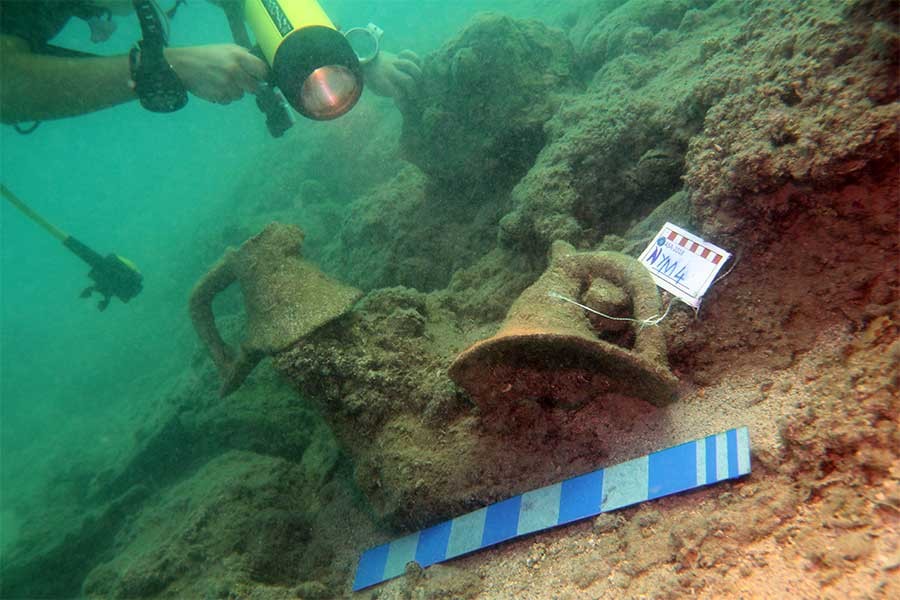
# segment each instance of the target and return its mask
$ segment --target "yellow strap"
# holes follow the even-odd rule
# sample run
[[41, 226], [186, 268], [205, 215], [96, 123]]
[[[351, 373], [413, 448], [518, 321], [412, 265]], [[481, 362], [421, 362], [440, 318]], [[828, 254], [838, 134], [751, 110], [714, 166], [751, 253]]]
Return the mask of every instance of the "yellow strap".
[[68, 237], [68, 235], [47, 221], [40, 215], [29, 207], [20, 199], [14, 194], [4, 185], [0, 182], [0, 191], [5, 198], [29, 218], [49, 232], [52, 235], [61, 241], [65, 241]]

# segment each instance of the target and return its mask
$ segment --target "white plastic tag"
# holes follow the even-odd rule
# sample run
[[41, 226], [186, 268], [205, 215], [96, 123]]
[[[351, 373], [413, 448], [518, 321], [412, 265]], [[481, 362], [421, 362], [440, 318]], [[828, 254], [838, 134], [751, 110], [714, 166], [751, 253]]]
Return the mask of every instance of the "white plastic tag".
[[657, 285], [673, 294], [694, 308], [699, 308], [702, 296], [707, 290], [724, 264], [731, 257], [730, 253], [698, 237], [675, 225], [667, 222], [638, 259], [649, 271]]

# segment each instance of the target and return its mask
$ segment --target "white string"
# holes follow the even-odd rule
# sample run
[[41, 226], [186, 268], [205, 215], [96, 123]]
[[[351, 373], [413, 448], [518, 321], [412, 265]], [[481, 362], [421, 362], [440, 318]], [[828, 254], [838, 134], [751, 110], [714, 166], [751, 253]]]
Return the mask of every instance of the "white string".
[[646, 326], [656, 326], [667, 317], [672, 305], [671, 300], [668, 304], [665, 311], [662, 315], [655, 315], [646, 319], [637, 319], [622, 317], [617, 317], [605, 314], [558, 293], [554, 291], [549, 291], [548, 296], [568, 302], [588, 311], [610, 320], [635, 322], [639, 324], [641, 329]]

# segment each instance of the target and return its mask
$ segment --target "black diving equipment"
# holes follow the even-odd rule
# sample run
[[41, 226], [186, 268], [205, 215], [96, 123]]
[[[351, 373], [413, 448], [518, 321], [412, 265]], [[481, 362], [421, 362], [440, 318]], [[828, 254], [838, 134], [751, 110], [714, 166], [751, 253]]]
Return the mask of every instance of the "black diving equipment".
[[139, 21], [143, 38], [132, 49], [129, 55], [130, 70], [136, 93], [143, 107], [153, 112], [173, 112], [183, 107], [187, 102], [188, 98], [185, 86], [164, 56], [164, 50], [168, 44], [168, 22], [166, 14], [162, 12], [155, 0], [133, 0], [133, 5]]
[[[294, 121], [281, 95], [275, 88], [273, 82], [260, 83], [256, 92], [256, 102], [258, 109], [266, 116], [266, 125], [269, 132], [273, 137], [280, 137], [293, 125]], [[235, 43], [246, 48], [261, 60], [266, 60], [258, 46], [252, 47], [243, 17], [243, 7], [238, 4], [225, 2], [221, 5], [229, 24]]]
[[244, 16], [273, 72], [275, 84], [279, 87], [289, 104], [302, 115], [315, 120], [330, 120], [347, 113], [358, 101], [363, 89], [363, 76], [359, 60], [347, 40], [336, 28], [316, 0], [244, 0]]
[[272, 137], [280, 137], [293, 125], [294, 121], [287, 109], [283, 97], [275, 90], [273, 86], [267, 83], [260, 84], [256, 96], [256, 104], [258, 108], [266, 117], [266, 125], [269, 132]]
[[7, 200], [29, 218], [63, 243], [62, 244], [91, 267], [89, 274], [94, 283], [82, 291], [81, 298], [88, 298], [95, 292], [102, 296], [97, 306], [100, 311], [105, 310], [113, 296], [118, 297], [124, 304], [142, 292], [142, 275], [133, 263], [115, 254], [111, 253], [104, 257], [77, 239], [54, 226], [28, 206], [4, 185], [0, 183], [0, 191]]

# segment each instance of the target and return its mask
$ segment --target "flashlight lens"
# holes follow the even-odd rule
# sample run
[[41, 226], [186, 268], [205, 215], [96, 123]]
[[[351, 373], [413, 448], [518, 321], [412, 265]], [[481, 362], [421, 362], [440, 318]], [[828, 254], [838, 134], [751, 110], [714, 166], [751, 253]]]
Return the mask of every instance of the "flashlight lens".
[[312, 72], [303, 84], [300, 93], [300, 102], [312, 118], [323, 120], [334, 119], [346, 113], [354, 106], [362, 91], [359, 80], [352, 71], [345, 67], [337, 65], [330, 65], [321, 67]]

